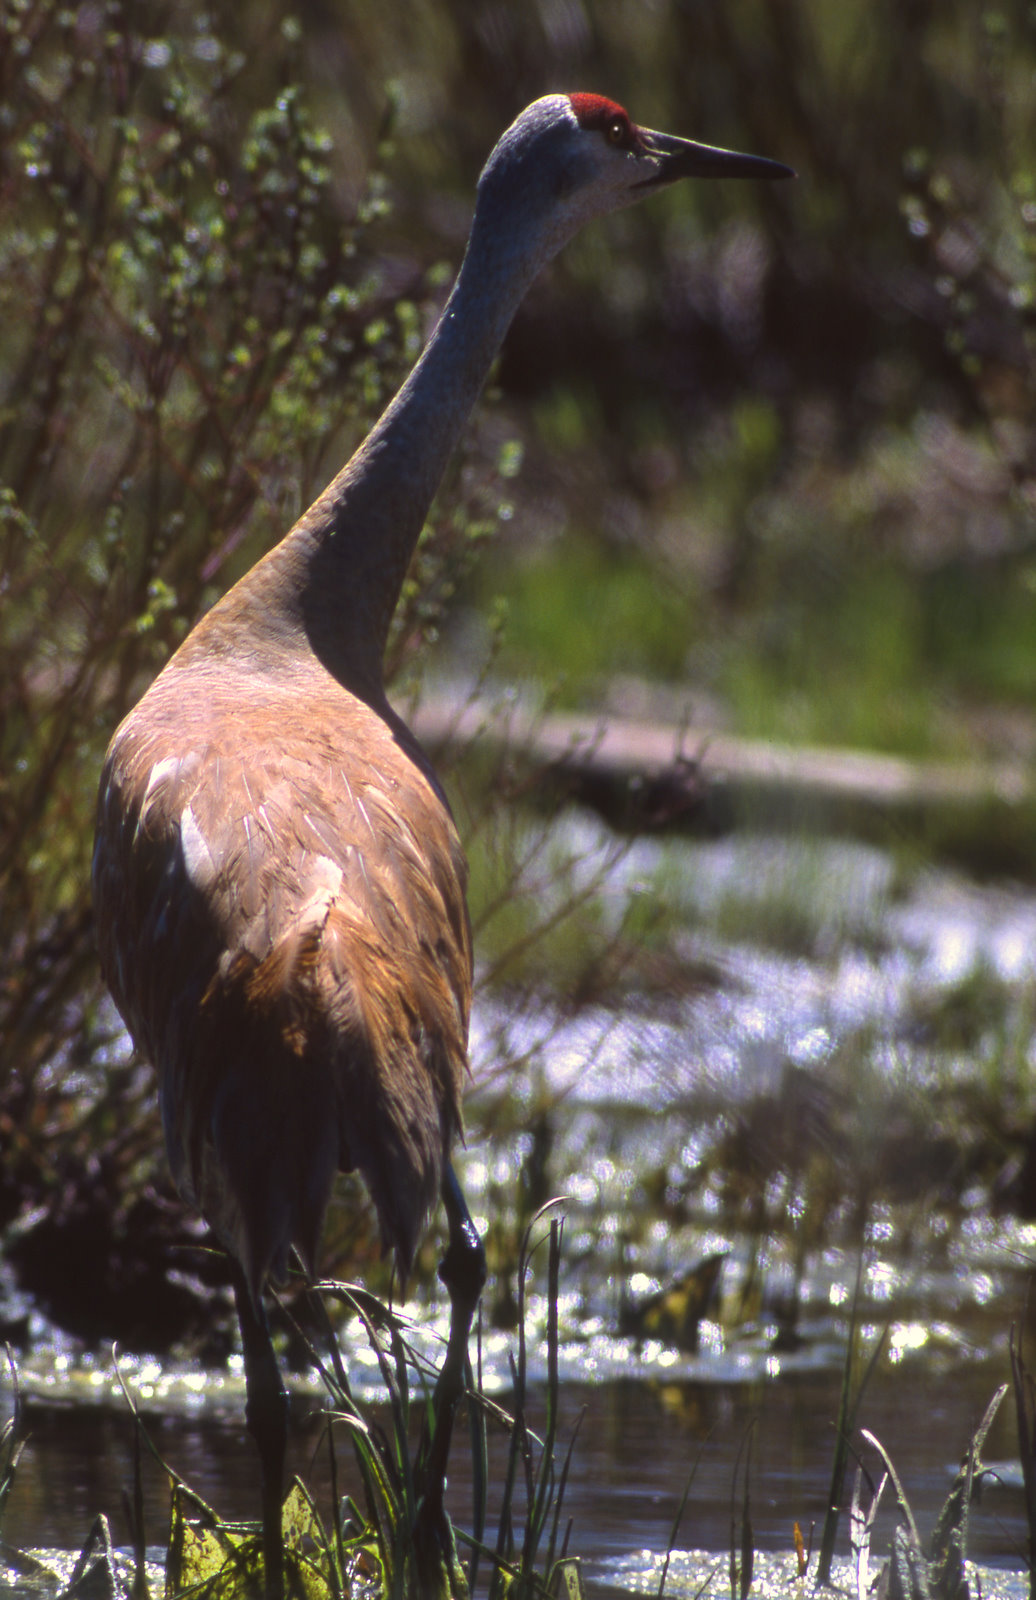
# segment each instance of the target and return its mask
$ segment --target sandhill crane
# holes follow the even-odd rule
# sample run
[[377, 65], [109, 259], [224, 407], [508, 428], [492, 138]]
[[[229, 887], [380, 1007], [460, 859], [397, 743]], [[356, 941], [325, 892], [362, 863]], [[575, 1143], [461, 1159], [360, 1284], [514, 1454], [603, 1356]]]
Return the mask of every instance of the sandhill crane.
[[486, 1273], [482, 1248], [450, 1164], [465, 1079], [472, 968], [464, 857], [446, 797], [419, 745], [385, 698], [381, 664], [389, 623], [434, 491], [522, 295], [539, 269], [583, 224], [685, 176], [785, 178], [787, 166], [638, 128], [618, 104], [594, 94], [551, 94], [528, 107], [502, 136], [482, 172], [468, 247], [447, 306], [414, 370], [361, 447], [295, 526], [201, 619], [112, 737], [101, 777], [92, 875], [102, 970], [133, 1038], [157, 1069], [166, 1144], [174, 1178], [223, 1240], [231, 1257], [245, 1363], [248, 1420], [263, 1469], [263, 1540], [267, 1596], [282, 1594], [280, 1522], [287, 1402], [263, 1315], [264, 1282], [283, 1276], [292, 1249], [312, 1273], [330, 1190], [338, 1170], [359, 1170], [375, 1206], [383, 1239], [405, 1276], [437, 1195], [443, 1202], [450, 1236], [440, 1273], [451, 1298], [451, 1331], [435, 1398], [437, 1418], [424, 1482], [423, 1533], [437, 1535], [453, 1409], [461, 1391], [468, 1331]]

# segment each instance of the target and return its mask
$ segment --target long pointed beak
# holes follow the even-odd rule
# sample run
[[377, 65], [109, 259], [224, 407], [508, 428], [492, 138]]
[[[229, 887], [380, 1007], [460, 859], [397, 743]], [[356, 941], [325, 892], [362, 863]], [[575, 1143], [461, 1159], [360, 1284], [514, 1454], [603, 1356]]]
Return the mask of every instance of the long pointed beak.
[[797, 175], [792, 168], [778, 161], [710, 146], [640, 127], [637, 131], [643, 152], [652, 159], [655, 170], [634, 187], [658, 186], [685, 177], [777, 179], [793, 178]]

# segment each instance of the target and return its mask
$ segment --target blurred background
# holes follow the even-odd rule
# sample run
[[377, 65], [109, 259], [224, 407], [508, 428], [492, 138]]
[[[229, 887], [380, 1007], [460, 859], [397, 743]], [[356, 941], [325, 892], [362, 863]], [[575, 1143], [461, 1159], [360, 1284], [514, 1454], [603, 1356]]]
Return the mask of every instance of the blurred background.
[[[1029, 4], [949, 0], [413, 0], [405, 14], [361, 0], [260, 0], [247, 6], [6, 0], [0, 45], [0, 1332], [24, 1345], [40, 1318], [80, 1339], [224, 1356], [231, 1335], [220, 1272], [168, 1187], [150, 1079], [99, 988], [87, 884], [96, 780], [110, 732], [202, 610], [290, 525], [360, 440], [420, 349], [460, 264], [480, 165], [503, 128], [531, 98], [562, 87], [607, 93], [645, 125], [790, 162], [795, 184], [685, 184], [580, 235], [528, 294], [421, 543], [390, 648], [400, 704], [521, 704], [923, 760], [1008, 763], [1027, 783], [1036, 747], [1034, 300], [1036, 227], [1036, 13]], [[741, 1090], [711, 1086], [705, 1146], [638, 1146], [611, 1169], [625, 1223], [599, 1201], [619, 1256], [656, 1226], [645, 1263], [652, 1284], [687, 1258], [671, 1242], [704, 1203], [722, 1251], [746, 1228], [741, 1285], [753, 1284], [767, 1230], [785, 1228], [783, 1327], [795, 1324], [809, 1252], [863, 1238], [878, 1198], [992, 1214], [1031, 1208], [1031, 808], [1005, 848], [996, 823], [973, 817], [966, 883], [941, 879], [933, 839], [895, 827], [870, 845], [767, 846], [765, 813], [740, 844], [645, 842], [559, 807], [528, 754], [452, 747], [442, 761], [471, 857], [480, 985], [471, 1147], [507, 1150], [482, 1162], [483, 1221], [501, 1218], [495, 1314], [506, 1323], [515, 1231], [558, 1182], [558, 1062], [597, 1060], [605, 1035], [642, 1066], [641, 1107], [675, 1103], [719, 1040], [757, 1040]], [[850, 957], [898, 988], [872, 1009], [791, 1022], [780, 1007], [843, 974]], [[331, 1224], [328, 1263], [379, 1270], [367, 1225], [347, 1208]], [[709, 1025], [646, 1050], [635, 1019], [698, 1003]], [[762, 1047], [736, 996], [784, 1018]], [[955, 955], [937, 971], [923, 964], [949, 940]]]

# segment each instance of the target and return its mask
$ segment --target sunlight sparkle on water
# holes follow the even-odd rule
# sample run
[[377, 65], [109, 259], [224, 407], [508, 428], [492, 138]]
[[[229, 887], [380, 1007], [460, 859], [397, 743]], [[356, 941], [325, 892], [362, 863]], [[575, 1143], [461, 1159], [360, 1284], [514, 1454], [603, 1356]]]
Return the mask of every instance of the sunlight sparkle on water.
[[886, 1301], [892, 1298], [898, 1287], [900, 1275], [897, 1269], [890, 1263], [883, 1261], [875, 1261], [869, 1268], [867, 1274], [868, 1289], [875, 1300]]
[[465, 1151], [464, 1170], [466, 1182], [478, 1193], [484, 1193], [488, 1184], [490, 1175], [486, 1160], [473, 1151]]
[[717, 1322], [704, 1318], [699, 1325], [699, 1341], [698, 1354], [704, 1358], [721, 1355], [725, 1347], [723, 1327]]
[[979, 1305], [985, 1305], [992, 1300], [997, 1291], [997, 1284], [991, 1275], [987, 1273], [977, 1273], [969, 1279], [970, 1287], [973, 1298]]
[[699, 1167], [709, 1154], [713, 1141], [711, 1133], [707, 1135], [704, 1130], [698, 1130], [691, 1135], [684, 1144], [679, 1157], [680, 1165], [686, 1170], [694, 1171]]
[[1002, 932], [996, 943], [996, 963], [1000, 972], [1005, 978], [1016, 981], [1031, 975], [1033, 963], [1032, 944], [1032, 928], [1014, 926]]
[[[667, 1556], [659, 1551], [644, 1549], [626, 1556], [612, 1557], [597, 1564], [608, 1589], [625, 1594], [657, 1594], [665, 1571], [665, 1593], [679, 1600], [724, 1600], [730, 1591], [729, 1562], [725, 1552], [674, 1550]], [[813, 1592], [814, 1580], [812, 1569], [807, 1577], [797, 1577], [794, 1555], [756, 1550], [753, 1564], [752, 1593], [761, 1600], [796, 1600]], [[1028, 1574], [988, 1567], [978, 1568], [968, 1561], [967, 1569], [971, 1593], [979, 1592], [988, 1600], [1024, 1600], [1028, 1592]], [[831, 1595], [856, 1594], [856, 1576], [851, 1561], [840, 1557], [833, 1562]]]
[[878, 1245], [888, 1243], [894, 1239], [896, 1231], [895, 1221], [891, 1215], [885, 1208], [875, 1210], [869, 1221], [867, 1231], [867, 1238], [869, 1243]]
[[591, 1172], [572, 1172], [567, 1175], [565, 1183], [566, 1197], [576, 1205], [591, 1206], [600, 1199], [600, 1187], [607, 1182], [607, 1176], [602, 1176], [601, 1169], [608, 1165], [602, 1161]]
[[902, 1361], [904, 1357], [925, 1347], [930, 1336], [928, 1327], [924, 1323], [913, 1322], [904, 1324], [898, 1324], [892, 1329], [889, 1342], [888, 1359], [894, 1364]]
[[976, 933], [971, 925], [946, 923], [943, 927], [932, 951], [930, 966], [930, 972], [937, 980], [947, 984], [960, 981], [974, 968], [976, 960]]
[[831, 1051], [833, 1042], [830, 1030], [826, 1027], [818, 1026], [811, 1029], [796, 1042], [794, 1054], [800, 1064], [814, 1063], [823, 1060]]

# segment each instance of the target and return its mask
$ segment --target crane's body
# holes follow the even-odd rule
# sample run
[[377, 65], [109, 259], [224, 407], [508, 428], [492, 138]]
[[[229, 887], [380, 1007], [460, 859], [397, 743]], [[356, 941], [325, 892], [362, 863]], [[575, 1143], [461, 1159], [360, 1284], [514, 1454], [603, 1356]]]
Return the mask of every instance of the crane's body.
[[385, 699], [381, 667], [386, 635], [408, 564], [444, 467], [522, 295], [540, 267], [584, 222], [686, 174], [786, 177], [788, 168], [635, 128], [618, 105], [593, 95], [551, 95], [529, 107], [503, 136], [483, 172], [466, 258], [441, 320], [414, 371], [360, 449], [293, 529], [201, 620], [113, 736], [101, 778], [94, 864], [95, 906], [103, 971], [134, 1039], [158, 1070], [165, 1134], [174, 1177], [219, 1232], [235, 1263], [249, 1387], [249, 1419], [264, 1458], [264, 1524], [268, 1594], [279, 1594], [279, 1480], [283, 1464], [283, 1399], [260, 1305], [266, 1277], [283, 1274], [292, 1247], [312, 1270], [326, 1204], [337, 1170], [359, 1170], [371, 1194], [384, 1239], [405, 1271], [438, 1194], [445, 1204], [451, 1239], [443, 1269], [454, 1310], [426, 1496], [441, 1516], [441, 1480], [471, 1315], [484, 1277], [484, 1259], [449, 1166], [465, 1079], [472, 971], [464, 857], [446, 799], [421, 749]]
[[[97, 874], [102, 961], [118, 1004], [136, 1040], [158, 1069], [166, 1140], [174, 1175], [237, 1257], [255, 1296], [270, 1272], [283, 1279], [292, 1245], [313, 1269], [326, 1201], [338, 1170], [359, 1169], [374, 1202], [385, 1239], [405, 1272], [440, 1187], [443, 1160], [459, 1128], [470, 997], [471, 956], [464, 896], [465, 861], [443, 796], [403, 726], [351, 694], [314, 659], [251, 672], [190, 652], [164, 672], [113, 741], [102, 812], [107, 862], [119, 862], [119, 878]], [[112, 902], [135, 931], [133, 940], [112, 941]]]

